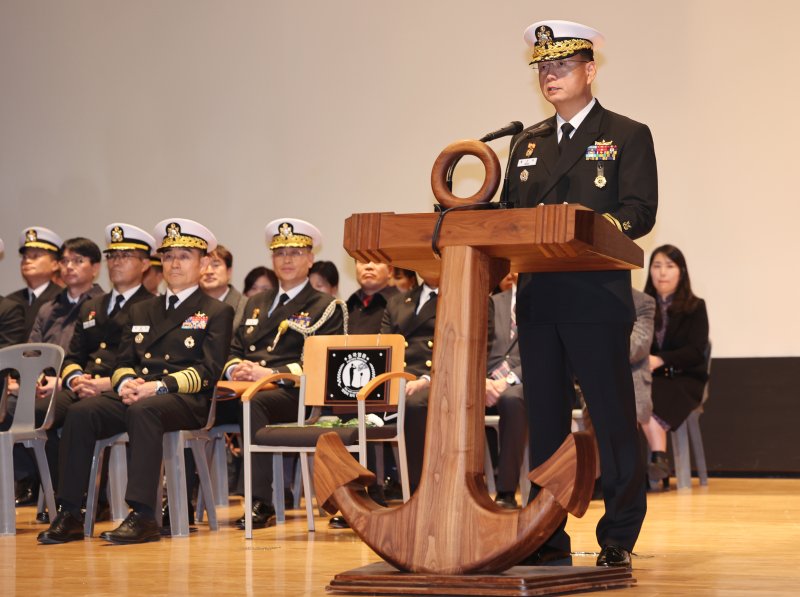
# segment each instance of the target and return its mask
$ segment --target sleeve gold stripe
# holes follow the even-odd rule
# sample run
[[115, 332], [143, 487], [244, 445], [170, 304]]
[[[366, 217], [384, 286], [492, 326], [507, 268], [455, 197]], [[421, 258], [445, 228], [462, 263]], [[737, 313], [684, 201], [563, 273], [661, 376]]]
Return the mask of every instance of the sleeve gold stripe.
[[131, 368], [122, 368], [114, 371], [111, 379], [112, 387], [116, 387], [123, 377], [131, 376], [132, 377], [137, 377], [136, 371]]
[[193, 368], [189, 368], [184, 370], [168, 374], [175, 379], [178, 385], [178, 393], [196, 393], [200, 391], [201, 387], [201, 379], [197, 371]]
[[286, 365], [290, 372], [291, 373], [299, 376], [303, 374], [303, 370], [301, 366], [297, 363], [288, 363], [290, 364]]
[[225, 364], [223, 368], [223, 372], [225, 372], [232, 366], [238, 365], [238, 364], [242, 362], [242, 359], [238, 358], [232, 358]]
[[623, 230], [622, 226], [617, 218], [608, 213], [604, 213], [603, 216], [604, 217], [613, 224], [614, 224], [616, 228], [620, 231], [621, 231]]
[[71, 375], [77, 372], [82, 373], [82, 368], [78, 365], [73, 363], [73, 364], [68, 365], [63, 368], [61, 378], [63, 382]]

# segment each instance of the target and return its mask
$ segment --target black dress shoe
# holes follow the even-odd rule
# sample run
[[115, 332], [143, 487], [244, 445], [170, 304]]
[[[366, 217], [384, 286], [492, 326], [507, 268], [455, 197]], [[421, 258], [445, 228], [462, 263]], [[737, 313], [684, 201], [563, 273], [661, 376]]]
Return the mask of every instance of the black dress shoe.
[[49, 512], [45, 510], [45, 511], [41, 512], [37, 512], [35, 519], [37, 523], [42, 524], [49, 524], [50, 522]]
[[[171, 535], [171, 523], [169, 506], [166, 501], [162, 509], [162, 525], [160, 530], [161, 536], [167, 536]], [[197, 528], [191, 525], [195, 525], [195, 513], [194, 509], [190, 507], [188, 514], [188, 521], [190, 526], [189, 531], [190, 533], [197, 532]]]
[[596, 565], [604, 567], [631, 567], [631, 553], [627, 550], [621, 547], [613, 545], [608, 545], [603, 547], [597, 559]]
[[499, 506], [506, 509], [517, 509], [518, 507], [514, 492], [498, 492], [494, 502]]
[[349, 529], [350, 527], [349, 523], [341, 516], [337, 515], [330, 519], [328, 524], [329, 528], [338, 529]]
[[545, 545], [541, 547], [516, 565], [523, 566], [572, 566], [572, 557], [570, 552], [565, 550], [553, 548]]
[[156, 523], [155, 519], [147, 517], [140, 513], [132, 511], [120, 525], [117, 529], [101, 533], [100, 538], [116, 544], [130, 544], [143, 543], [153, 541], [159, 541], [161, 537], [159, 528]]
[[29, 478], [27, 478], [17, 482], [15, 503], [18, 507], [34, 505], [38, 502], [39, 485], [37, 480]]
[[651, 457], [651, 461], [648, 465], [648, 476], [651, 482], [658, 482], [670, 476], [670, 465], [666, 453], [659, 451], [654, 451]]
[[[272, 505], [260, 500], [254, 500], [252, 507], [252, 526], [254, 529], [275, 526], [276, 522], [275, 510]], [[245, 529], [245, 517], [244, 515], [235, 522], [235, 526], [241, 529]]]
[[59, 510], [55, 519], [48, 529], [40, 533], [37, 538], [38, 542], [42, 544], [60, 544], [72, 541], [82, 540], [84, 537], [83, 521], [74, 516], [68, 511]]

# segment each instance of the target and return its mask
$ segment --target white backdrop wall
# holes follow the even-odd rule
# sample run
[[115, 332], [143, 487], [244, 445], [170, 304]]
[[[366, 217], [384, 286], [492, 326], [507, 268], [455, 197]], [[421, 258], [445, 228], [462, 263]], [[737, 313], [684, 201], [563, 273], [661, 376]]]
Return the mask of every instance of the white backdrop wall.
[[[796, 106], [800, 85], [793, 72], [799, 4], [788, 0], [733, 5], [719, 0], [572, 2], [564, 9], [529, 1], [407, 0], [401, 4], [366, 0], [249, 1], [245, 0], [1, 0], [0, 5], [0, 236], [8, 247], [0, 265], [0, 293], [21, 287], [15, 244], [22, 228], [35, 224], [51, 227], [65, 238], [83, 234], [101, 243], [104, 226], [115, 219], [149, 227], [166, 216], [192, 217], [208, 225], [234, 253], [237, 286], [251, 267], [268, 262], [262, 228], [271, 218], [291, 216], [309, 219], [320, 227], [326, 239], [318, 258], [336, 261], [343, 273], [342, 295], [354, 290], [352, 265], [341, 247], [344, 218], [351, 213], [370, 211], [418, 212], [431, 210], [430, 167], [441, 149], [458, 138], [475, 138], [514, 119], [531, 124], [553, 113], [540, 97], [521, 32], [529, 23], [547, 17], [582, 21], [604, 31], [608, 41], [600, 56], [595, 94], [606, 107], [651, 125], [658, 154], [661, 202], [655, 231], [639, 241], [647, 253], [661, 243], [673, 242], [686, 252], [696, 292], [708, 300], [716, 356], [800, 356], [800, 328], [793, 310], [800, 296], [796, 262], [800, 160], [795, 145], [800, 135]], [[457, 174], [460, 194], [472, 193], [483, 173], [477, 162], [466, 161]], [[503, 162], [507, 156], [507, 140], [492, 143]], [[645, 274], [637, 272], [634, 284], [642, 287]]]

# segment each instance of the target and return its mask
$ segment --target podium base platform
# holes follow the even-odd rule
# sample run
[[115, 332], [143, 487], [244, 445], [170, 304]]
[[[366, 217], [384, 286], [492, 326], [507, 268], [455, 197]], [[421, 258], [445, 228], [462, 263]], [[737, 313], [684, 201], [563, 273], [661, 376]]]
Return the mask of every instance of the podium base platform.
[[526, 566], [517, 566], [498, 574], [444, 575], [402, 572], [383, 562], [379, 562], [337, 574], [325, 590], [333, 594], [382, 595], [440, 595], [533, 596], [585, 592], [629, 587], [636, 584], [630, 569], [624, 568], [553, 566], [530, 567]]

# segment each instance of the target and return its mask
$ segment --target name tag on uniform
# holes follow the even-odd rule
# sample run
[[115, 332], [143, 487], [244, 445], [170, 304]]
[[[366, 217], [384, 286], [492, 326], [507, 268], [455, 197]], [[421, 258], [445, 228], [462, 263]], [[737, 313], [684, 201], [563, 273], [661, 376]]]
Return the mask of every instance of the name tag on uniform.
[[94, 327], [96, 324], [96, 320], [92, 319], [82, 322], [83, 329], [88, 329]]
[[132, 333], [148, 333], [150, 329], [150, 325], [138, 325], [140, 326], [134, 325], [136, 326], [132, 326]]
[[258, 325], [259, 321], [260, 320], [256, 318], [246, 319], [245, 324], [247, 326], [254, 326]]
[[532, 158], [527, 158], [519, 159], [517, 163], [517, 167], [523, 167], [532, 166], [536, 165], [537, 161], [538, 158], [534, 157], [530, 157]]

